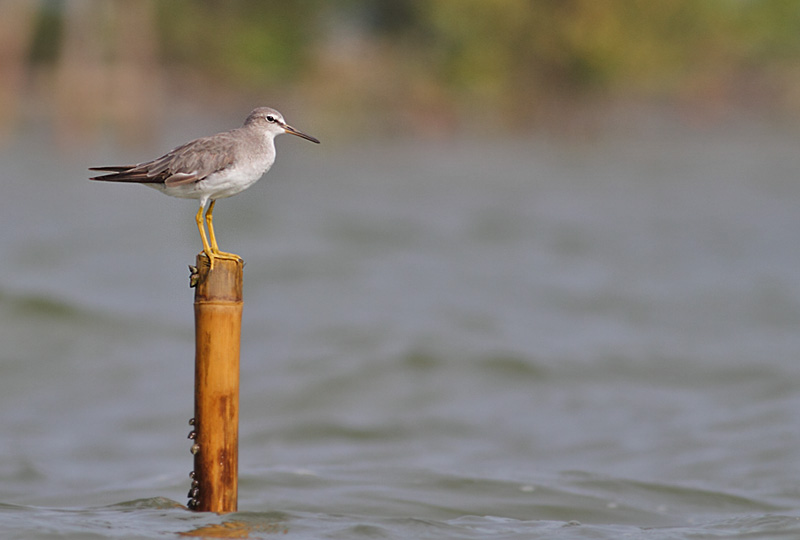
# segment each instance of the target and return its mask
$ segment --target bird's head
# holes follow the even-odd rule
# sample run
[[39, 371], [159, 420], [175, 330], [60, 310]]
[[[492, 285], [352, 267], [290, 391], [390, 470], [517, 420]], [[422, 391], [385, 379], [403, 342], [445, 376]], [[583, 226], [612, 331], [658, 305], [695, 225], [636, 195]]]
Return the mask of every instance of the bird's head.
[[254, 125], [272, 134], [273, 137], [283, 133], [288, 133], [305, 139], [315, 143], [320, 144], [319, 140], [296, 129], [286, 123], [281, 113], [274, 109], [267, 107], [259, 107], [251, 112], [245, 121], [244, 125], [249, 126]]

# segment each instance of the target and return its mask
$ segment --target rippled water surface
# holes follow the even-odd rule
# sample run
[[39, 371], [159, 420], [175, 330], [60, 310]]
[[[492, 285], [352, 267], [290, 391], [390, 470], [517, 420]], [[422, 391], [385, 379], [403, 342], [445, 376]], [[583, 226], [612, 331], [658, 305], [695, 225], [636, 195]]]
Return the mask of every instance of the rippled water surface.
[[86, 181], [87, 165], [140, 160], [206, 131], [180, 122], [157, 149], [97, 149], [57, 153], [33, 133], [2, 148], [0, 228], [0, 533], [3, 538], [172, 538], [179, 533], [326, 538], [605, 538], [611, 539], [800, 538], [800, 157], [797, 133], [761, 127], [694, 131], [667, 129], [576, 141], [530, 140], [360, 143], [326, 140], [319, 147], [287, 136], [277, 140], [279, 162], [266, 178], [243, 195], [219, 202], [215, 216], [221, 246], [246, 258], [240, 442], [240, 513], [224, 516], [189, 513], [184, 507], [192, 461], [186, 436], [193, 405], [193, 319], [187, 267], [200, 247], [192, 201], [172, 199], [140, 186], [98, 184]]

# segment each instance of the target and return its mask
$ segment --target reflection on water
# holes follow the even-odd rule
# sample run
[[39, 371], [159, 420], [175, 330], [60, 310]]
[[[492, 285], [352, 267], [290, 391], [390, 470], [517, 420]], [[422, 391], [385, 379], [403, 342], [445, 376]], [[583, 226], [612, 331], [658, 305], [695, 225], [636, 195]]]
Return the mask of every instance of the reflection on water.
[[[221, 201], [214, 215], [222, 246], [245, 256], [240, 507], [256, 538], [277, 521], [290, 535], [333, 536], [579, 538], [634, 534], [645, 537], [798, 533], [797, 496], [792, 476], [798, 456], [797, 355], [800, 350], [800, 251], [794, 248], [800, 221], [796, 134], [753, 129], [711, 133], [662, 131], [639, 137], [621, 134], [591, 141], [457, 141], [427, 145], [406, 141], [328, 144], [315, 153], [292, 140], [278, 140], [279, 160], [269, 176], [242, 196]], [[184, 436], [193, 403], [192, 300], [186, 267], [199, 249], [192, 202], [166, 198], [138, 186], [98, 185], [86, 181], [85, 165], [131, 157], [105, 149], [66, 159], [30, 142], [3, 151], [0, 278], [0, 431], [0, 529], [34, 538], [53, 530], [66, 537], [107, 536], [107, 527], [148, 538], [222, 524], [221, 517], [194, 515], [168, 506], [124, 508], [119, 503], [159, 497], [184, 501], [191, 463]], [[176, 143], [198, 133], [167, 134]]]

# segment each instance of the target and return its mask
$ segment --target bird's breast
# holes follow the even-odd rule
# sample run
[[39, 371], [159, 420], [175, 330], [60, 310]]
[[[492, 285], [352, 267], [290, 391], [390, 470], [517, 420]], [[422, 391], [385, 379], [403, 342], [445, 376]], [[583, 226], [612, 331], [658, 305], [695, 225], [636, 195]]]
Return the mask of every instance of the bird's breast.
[[248, 188], [258, 181], [270, 168], [274, 162], [274, 159], [260, 159], [237, 163], [233, 166], [213, 174], [201, 181], [199, 186], [203, 191], [210, 192], [213, 199], [229, 197], [238, 193]]

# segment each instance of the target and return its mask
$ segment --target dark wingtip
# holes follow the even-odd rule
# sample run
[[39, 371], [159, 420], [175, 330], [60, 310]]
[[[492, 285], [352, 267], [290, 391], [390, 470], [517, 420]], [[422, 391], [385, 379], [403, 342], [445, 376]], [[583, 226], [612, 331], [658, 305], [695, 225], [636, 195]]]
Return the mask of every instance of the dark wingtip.
[[88, 170], [97, 171], [120, 172], [129, 170], [136, 167], [133, 165], [127, 165], [125, 166], [107, 166], [89, 167]]
[[120, 173], [126, 172], [135, 167], [136, 166], [99, 166], [97, 167], [89, 167], [88, 170], [93, 171], [100, 171], [108, 173], [108, 174], [101, 175], [88, 178], [91, 180], [111, 180]]

